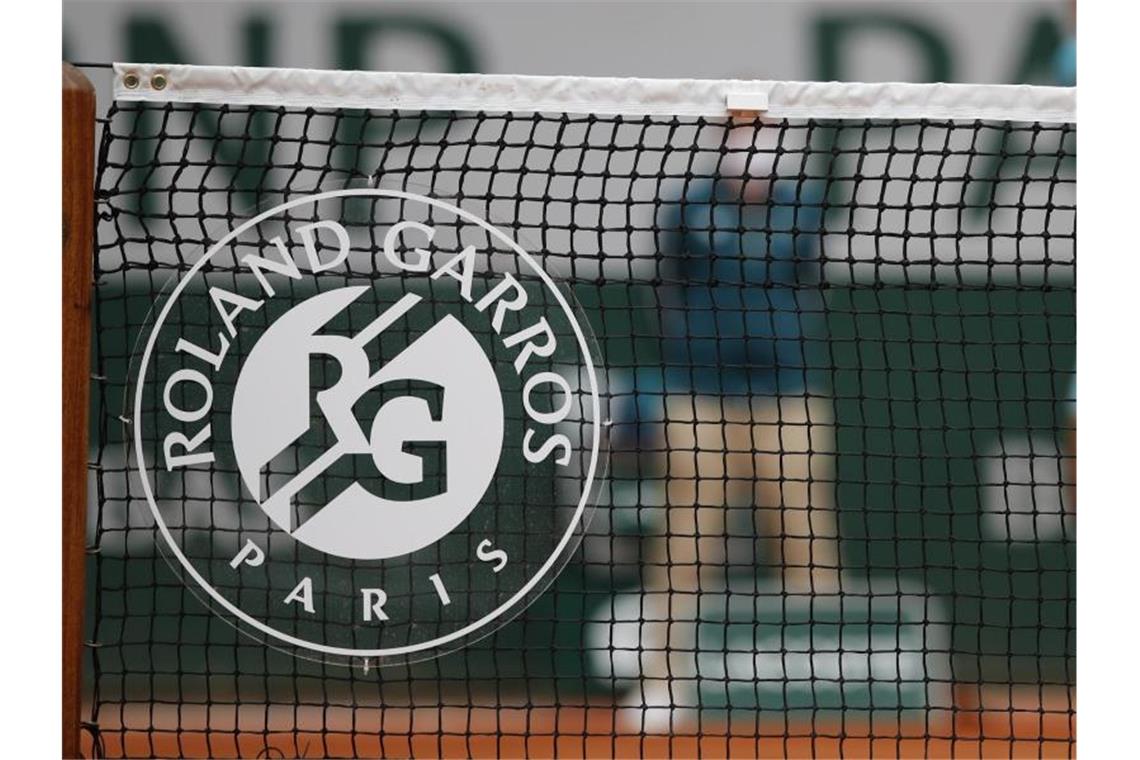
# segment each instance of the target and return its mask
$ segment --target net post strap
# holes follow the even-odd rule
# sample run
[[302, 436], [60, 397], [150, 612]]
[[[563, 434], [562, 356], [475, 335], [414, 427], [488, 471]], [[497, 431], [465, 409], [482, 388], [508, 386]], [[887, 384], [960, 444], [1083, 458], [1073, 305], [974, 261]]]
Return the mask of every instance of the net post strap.
[[765, 104], [760, 114], [769, 118], [998, 120], [1064, 123], [1076, 120], [1076, 88], [1013, 85], [805, 82], [732, 80], [662, 79], [344, 71], [221, 66], [115, 63], [114, 95], [120, 101], [185, 102], [256, 106], [510, 112], [549, 112], [641, 116], [722, 117], [734, 112], [738, 103]]

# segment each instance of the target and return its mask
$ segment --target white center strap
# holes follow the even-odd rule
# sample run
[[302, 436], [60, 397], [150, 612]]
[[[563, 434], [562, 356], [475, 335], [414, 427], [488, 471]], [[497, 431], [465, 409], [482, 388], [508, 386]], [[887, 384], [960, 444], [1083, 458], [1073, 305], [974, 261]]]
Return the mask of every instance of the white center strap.
[[1071, 88], [1012, 85], [802, 82], [436, 74], [116, 63], [114, 90], [116, 100], [270, 106], [394, 110], [533, 112], [641, 116], [722, 117], [736, 113], [761, 115], [771, 118], [983, 120], [1067, 123], [1076, 122], [1076, 89]]

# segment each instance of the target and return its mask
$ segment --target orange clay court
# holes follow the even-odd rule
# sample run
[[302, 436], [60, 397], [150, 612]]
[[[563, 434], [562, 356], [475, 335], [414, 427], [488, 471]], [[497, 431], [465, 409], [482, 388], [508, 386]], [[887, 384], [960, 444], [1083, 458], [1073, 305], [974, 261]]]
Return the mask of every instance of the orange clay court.
[[[923, 757], [996, 758], [1069, 757], [1075, 734], [1075, 695], [1067, 689], [987, 687], [960, 687], [956, 718], [948, 711], [928, 715], [928, 723], [876, 721], [874, 727], [854, 719], [818, 718], [794, 722], [771, 717], [767, 722], [728, 725], [708, 718], [698, 737], [694, 725], [678, 727], [673, 736], [624, 734], [616, 727], [614, 706], [600, 702], [586, 706], [503, 707], [477, 706], [360, 708], [275, 705], [104, 705], [100, 716], [102, 753], [108, 756], [262, 757], [528, 757], [849, 757], [904, 758]], [[85, 732], [84, 755], [92, 756], [92, 737]]]

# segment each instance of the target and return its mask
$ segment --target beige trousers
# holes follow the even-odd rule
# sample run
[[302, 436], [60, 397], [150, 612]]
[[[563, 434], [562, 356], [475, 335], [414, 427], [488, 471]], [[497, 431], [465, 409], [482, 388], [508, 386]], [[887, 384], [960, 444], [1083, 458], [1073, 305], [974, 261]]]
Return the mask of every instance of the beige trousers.
[[648, 649], [643, 656], [643, 676], [650, 679], [686, 677], [690, 669], [678, 661], [691, 662], [699, 593], [724, 586], [727, 540], [726, 519], [730, 508], [751, 505], [759, 533], [771, 543], [769, 555], [778, 559], [785, 593], [829, 593], [838, 589], [839, 569], [838, 536], [834, 508], [834, 431], [831, 399], [794, 396], [747, 399], [710, 396], [672, 396], [666, 399], [667, 523], [665, 534], [652, 539], [644, 581], [648, 617], [665, 623], [649, 624]]

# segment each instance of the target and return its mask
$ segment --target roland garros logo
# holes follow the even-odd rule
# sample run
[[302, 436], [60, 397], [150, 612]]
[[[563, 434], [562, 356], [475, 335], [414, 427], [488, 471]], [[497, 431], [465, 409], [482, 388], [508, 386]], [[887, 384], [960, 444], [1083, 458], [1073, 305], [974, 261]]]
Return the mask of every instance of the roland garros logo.
[[[549, 585], [579, 537], [599, 458], [599, 397], [590, 342], [566, 294], [513, 238], [464, 210], [436, 199], [396, 191], [357, 189], [312, 195], [271, 209], [234, 228], [179, 279], [160, 307], [139, 362], [134, 399], [134, 457], [166, 553], [215, 610], [264, 639], [332, 656], [379, 658], [446, 651], [493, 629]], [[344, 221], [343, 210], [352, 202], [373, 209], [368, 223]]]

